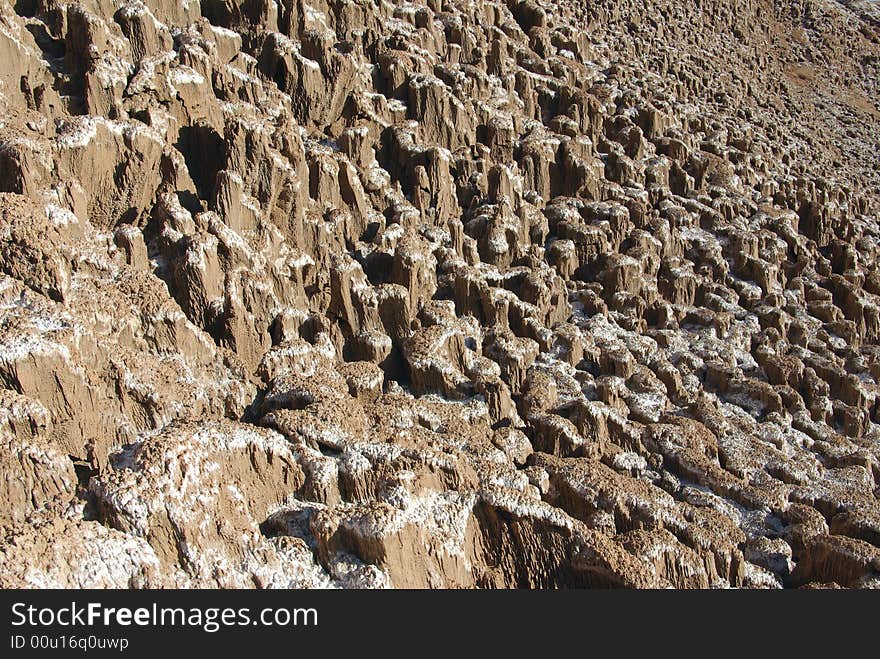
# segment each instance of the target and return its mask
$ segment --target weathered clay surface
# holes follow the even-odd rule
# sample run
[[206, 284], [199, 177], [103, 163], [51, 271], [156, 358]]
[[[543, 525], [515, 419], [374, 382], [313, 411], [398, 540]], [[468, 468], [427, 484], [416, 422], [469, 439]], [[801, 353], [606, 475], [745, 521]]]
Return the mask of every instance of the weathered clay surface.
[[880, 12], [866, 1], [578, 0], [273, 1], [21, 0], [0, 6], [0, 587], [582, 587], [679, 588], [880, 587]]

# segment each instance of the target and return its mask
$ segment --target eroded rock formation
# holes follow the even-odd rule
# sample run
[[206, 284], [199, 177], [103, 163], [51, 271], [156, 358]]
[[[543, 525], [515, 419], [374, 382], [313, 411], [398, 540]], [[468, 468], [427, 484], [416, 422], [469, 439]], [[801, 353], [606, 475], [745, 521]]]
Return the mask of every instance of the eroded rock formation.
[[36, 587], [719, 587], [880, 586], [880, 69], [880, 15], [868, 2], [780, 1], [381, 0], [201, 0], [21, 0], [0, 5], [0, 585]]

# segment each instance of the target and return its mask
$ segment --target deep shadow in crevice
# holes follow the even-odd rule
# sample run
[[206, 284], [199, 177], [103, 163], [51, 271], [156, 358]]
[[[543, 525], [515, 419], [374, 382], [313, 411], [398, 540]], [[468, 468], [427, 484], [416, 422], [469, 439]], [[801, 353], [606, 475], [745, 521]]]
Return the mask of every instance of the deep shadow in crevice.
[[27, 18], [31, 18], [36, 16], [38, 9], [38, 0], [16, 0], [14, 8], [16, 13], [20, 16]]
[[66, 47], [64, 39], [56, 39], [51, 36], [43, 23], [30, 23], [25, 26], [32, 35], [37, 45], [46, 57], [46, 59], [52, 63], [65, 57], [66, 53]]
[[98, 475], [98, 470], [93, 467], [89, 461], [73, 456], [68, 456], [73, 464], [74, 470], [77, 477], [76, 497], [84, 502], [83, 513], [83, 519], [90, 521], [99, 520], [99, 510], [94, 496], [89, 489], [89, 482], [92, 477]]
[[211, 127], [205, 124], [196, 124], [191, 126], [182, 126], [178, 134], [178, 141], [174, 146], [183, 154], [189, 173], [196, 187], [200, 199], [208, 200], [213, 197], [217, 173], [226, 167], [226, 153], [223, 137]]

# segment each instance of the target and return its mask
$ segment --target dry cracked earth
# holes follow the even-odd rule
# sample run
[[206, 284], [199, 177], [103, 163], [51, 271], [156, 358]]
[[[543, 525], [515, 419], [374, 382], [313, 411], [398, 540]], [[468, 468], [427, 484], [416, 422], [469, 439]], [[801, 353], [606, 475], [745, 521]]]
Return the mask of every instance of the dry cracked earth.
[[0, 587], [395, 587], [880, 588], [880, 12], [872, 3], [822, 0], [426, 0], [2, 0], [0, 18]]

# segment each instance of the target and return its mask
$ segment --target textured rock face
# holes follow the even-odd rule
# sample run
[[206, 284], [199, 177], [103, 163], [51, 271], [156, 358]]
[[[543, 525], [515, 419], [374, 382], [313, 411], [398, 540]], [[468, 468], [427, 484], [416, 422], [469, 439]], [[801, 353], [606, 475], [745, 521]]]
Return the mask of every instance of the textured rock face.
[[631, 587], [880, 587], [880, 86], [880, 13], [866, 2], [526, 0], [324, 1], [25, 0], [0, 5], [0, 587]]

